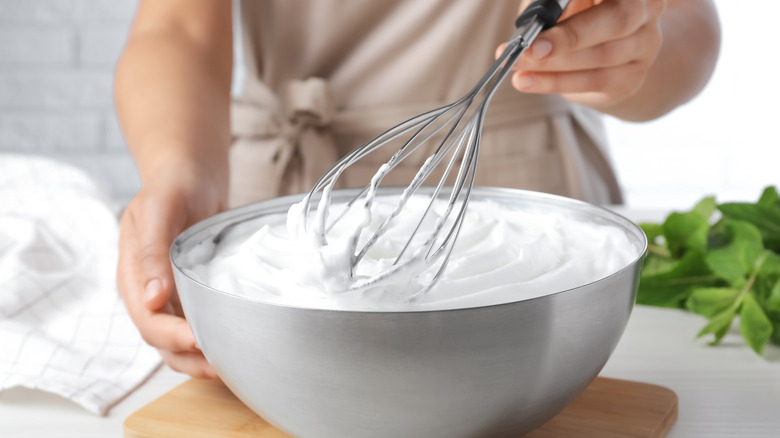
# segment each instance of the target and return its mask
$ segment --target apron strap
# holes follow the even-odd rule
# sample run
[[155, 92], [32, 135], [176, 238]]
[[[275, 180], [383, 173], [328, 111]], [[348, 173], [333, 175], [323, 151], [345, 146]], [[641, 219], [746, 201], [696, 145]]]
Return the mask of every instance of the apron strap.
[[[347, 109], [336, 112], [331, 128], [338, 135], [370, 134], [371, 138], [393, 126], [415, 116], [445, 105], [452, 103], [442, 101], [389, 105], [378, 107]], [[510, 96], [501, 98], [497, 97], [491, 102], [488, 111], [483, 127], [487, 129], [503, 125], [519, 123], [527, 120], [547, 117], [551, 115], [568, 113], [571, 107], [569, 103], [559, 96], [530, 94], [521, 94], [511, 89], [510, 93], [496, 93], [502, 96]]]

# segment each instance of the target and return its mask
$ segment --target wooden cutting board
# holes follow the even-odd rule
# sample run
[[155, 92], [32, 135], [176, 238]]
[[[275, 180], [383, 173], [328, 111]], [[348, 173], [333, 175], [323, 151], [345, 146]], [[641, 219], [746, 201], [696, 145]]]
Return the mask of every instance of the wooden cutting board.
[[[643, 383], [605, 378], [597, 378], [582, 395], [557, 416], [525, 438], [664, 438], [677, 418], [678, 403], [676, 394], [667, 388]], [[132, 414], [124, 421], [124, 438], [198, 438], [215, 437], [238, 438], [290, 438], [287, 434], [280, 431], [255, 414], [240, 401], [220, 381], [197, 380], [193, 379], [186, 382]]]

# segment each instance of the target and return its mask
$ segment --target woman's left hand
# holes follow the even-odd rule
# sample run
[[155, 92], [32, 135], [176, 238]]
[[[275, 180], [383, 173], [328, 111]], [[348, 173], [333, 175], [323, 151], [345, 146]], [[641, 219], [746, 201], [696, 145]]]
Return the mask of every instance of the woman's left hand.
[[567, 100], [601, 110], [606, 109], [634, 95], [642, 85], [661, 48], [662, 33], [659, 19], [666, 6], [666, 0], [572, 0], [556, 26], [541, 33], [516, 64], [517, 71], [512, 75], [512, 85], [519, 91], [533, 93], [550, 93], [561, 94]]

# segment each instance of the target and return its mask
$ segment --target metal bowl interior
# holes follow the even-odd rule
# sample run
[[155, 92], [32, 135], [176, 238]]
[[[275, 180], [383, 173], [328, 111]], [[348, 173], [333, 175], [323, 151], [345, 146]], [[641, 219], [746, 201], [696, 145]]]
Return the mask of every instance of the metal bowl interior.
[[[534, 429], [559, 412], [587, 386], [603, 367], [621, 336], [632, 310], [647, 241], [640, 228], [627, 219], [595, 205], [551, 195], [510, 189], [474, 188], [473, 195], [520, 207], [541, 207], [624, 229], [638, 257], [622, 269], [598, 281], [545, 296], [503, 304], [451, 310], [398, 312], [370, 312], [312, 309], [272, 304], [215, 290], [186, 274], [186, 266], [195, 258], [207, 257], [226, 229], [253, 226], [253, 221], [268, 214], [285, 212], [300, 196], [280, 198], [231, 210], [194, 225], [179, 236], [170, 249], [175, 278], [183, 309], [201, 348], [228, 387], [255, 412], [291, 435], [305, 437], [515, 437]], [[347, 200], [355, 190], [334, 191], [335, 200]], [[399, 193], [400, 189], [388, 188], [382, 194]]]

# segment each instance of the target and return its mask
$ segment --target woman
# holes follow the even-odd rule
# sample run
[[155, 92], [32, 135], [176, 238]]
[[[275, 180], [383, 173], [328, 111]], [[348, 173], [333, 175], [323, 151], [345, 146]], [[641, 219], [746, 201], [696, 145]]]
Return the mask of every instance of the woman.
[[[142, 0], [116, 73], [116, 102], [125, 135], [142, 175], [143, 187], [122, 215], [118, 275], [119, 289], [140, 332], [173, 369], [199, 377], [214, 377], [178, 307], [168, 255], [169, 245], [184, 228], [228, 207], [264, 198], [303, 191], [342, 154], [403, 119], [461, 97], [487, 69], [499, 44], [512, 36], [514, 16], [529, 2], [456, 0], [404, 0], [380, 2], [337, 0], [244, 0], [241, 9], [248, 78], [241, 97], [231, 103], [232, 35], [231, 2], [206, 0]], [[639, 122], [659, 117], [695, 96], [710, 78], [718, 54], [720, 30], [711, 0], [573, 0], [556, 27], [542, 33], [517, 64], [517, 71], [496, 96], [490, 108], [483, 138], [477, 184], [541, 190], [601, 203], [619, 203], [622, 197], [605, 151], [597, 112]], [[347, 184], [364, 183], [382, 159], [351, 169]], [[409, 172], [421, 163], [410, 162]]]

